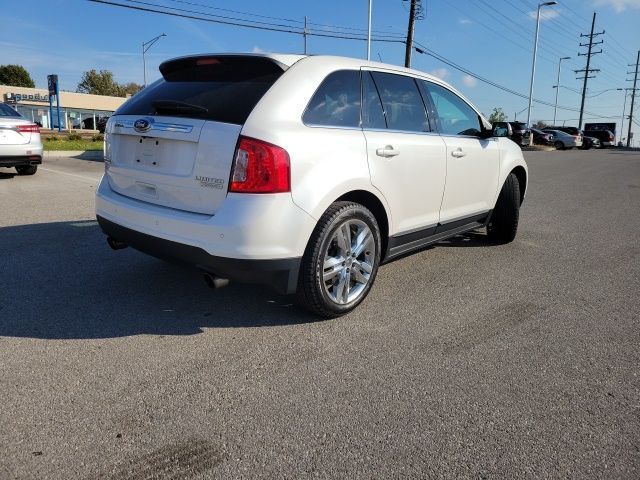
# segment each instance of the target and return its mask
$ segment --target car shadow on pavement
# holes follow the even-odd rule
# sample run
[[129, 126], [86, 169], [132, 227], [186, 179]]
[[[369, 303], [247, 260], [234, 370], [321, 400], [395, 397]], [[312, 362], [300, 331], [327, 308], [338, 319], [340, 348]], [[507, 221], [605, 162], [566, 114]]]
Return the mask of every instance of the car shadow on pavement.
[[16, 176], [17, 176], [17, 174], [14, 170], [14, 172], [6, 171], [0, 171], [0, 180], [5, 179], [10, 179]]
[[476, 247], [478, 248], [495, 246], [497, 244], [490, 240], [484, 230], [482, 231], [478, 231], [474, 230], [463, 234], [457, 235], [448, 239], [438, 242], [433, 246], [440, 247]]
[[13, 226], [0, 228], [0, 243], [7, 249], [0, 263], [0, 337], [19, 337], [49, 339], [82, 339], [109, 338], [143, 334], [166, 335], [189, 335], [201, 333], [204, 328], [275, 327], [305, 323], [320, 320], [293, 306], [291, 297], [274, 294], [266, 287], [235, 284], [215, 291], [207, 287], [200, 273], [192, 267], [171, 264], [130, 249], [114, 251], [109, 248], [104, 235], [95, 221], [82, 221]]

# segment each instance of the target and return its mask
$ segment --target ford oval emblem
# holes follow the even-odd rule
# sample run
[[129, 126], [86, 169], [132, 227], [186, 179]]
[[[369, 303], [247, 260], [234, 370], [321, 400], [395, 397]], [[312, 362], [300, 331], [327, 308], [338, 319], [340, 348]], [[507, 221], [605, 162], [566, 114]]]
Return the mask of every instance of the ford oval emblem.
[[151, 123], [149, 120], [145, 119], [139, 119], [134, 122], [134, 129], [138, 132], [144, 133], [145, 132], [149, 131], [151, 127]]

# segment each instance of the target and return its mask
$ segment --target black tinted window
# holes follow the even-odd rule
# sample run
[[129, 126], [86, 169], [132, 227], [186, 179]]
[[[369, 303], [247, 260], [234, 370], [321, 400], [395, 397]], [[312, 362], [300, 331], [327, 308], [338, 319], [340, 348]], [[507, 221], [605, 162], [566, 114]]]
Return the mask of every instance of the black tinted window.
[[387, 126], [381, 101], [375, 84], [369, 72], [363, 72], [363, 91], [362, 124], [363, 128], [370, 128], [385, 129]]
[[243, 124], [257, 103], [283, 72], [282, 67], [270, 59], [261, 57], [222, 56], [218, 57], [192, 57], [163, 63], [160, 67], [163, 78], [144, 89], [125, 103], [116, 113], [130, 115], [165, 115], [198, 118], [236, 124]]
[[0, 116], [20, 117], [20, 114], [17, 112], [12, 108], [7, 105], [0, 103]]
[[424, 81], [425, 87], [429, 93], [434, 106], [438, 115], [440, 122], [440, 129], [442, 134], [455, 135], [478, 135], [481, 130], [480, 121], [478, 115], [465, 101], [449, 90], [439, 85], [430, 82]]
[[330, 73], [321, 84], [311, 99], [303, 116], [303, 123], [310, 125], [348, 127], [360, 127], [360, 71], [345, 70]]
[[429, 131], [429, 126], [423, 101], [417, 86], [413, 78], [405, 76], [387, 73], [373, 72], [372, 75], [381, 98], [386, 118], [388, 129], [421, 132]]

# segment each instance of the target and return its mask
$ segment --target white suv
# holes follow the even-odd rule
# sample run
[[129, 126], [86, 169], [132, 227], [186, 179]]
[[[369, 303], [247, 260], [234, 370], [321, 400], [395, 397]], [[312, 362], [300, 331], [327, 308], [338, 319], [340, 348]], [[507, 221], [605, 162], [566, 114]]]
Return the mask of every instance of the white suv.
[[97, 218], [112, 248], [132, 247], [158, 257], [185, 261], [203, 270], [210, 284], [231, 280], [269, 284], [281, 293], [296, 294], [300, 305], [326, 318], [344, 314], [362, 302], [373, 285], [379, 264], [450, 236], [486, 226], [491, 241], [510, 242], [516, 235], [519, 210], [525, 194], [528, 172], [520, 148], [507, 137], [508, 124], [492, 125], [451, 86], [422, 72], [358, 59], [322, 56], [225, 54], [182, 57], [164, 62], [160, 67], [162, 78], [127, 101], [108, 121], [105, 139], [105, 172], [96, 197]]

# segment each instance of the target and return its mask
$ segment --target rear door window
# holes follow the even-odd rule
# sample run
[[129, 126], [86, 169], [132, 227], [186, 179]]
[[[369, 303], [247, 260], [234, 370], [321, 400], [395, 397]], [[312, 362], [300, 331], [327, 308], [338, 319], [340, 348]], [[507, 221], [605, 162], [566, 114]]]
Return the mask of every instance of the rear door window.
[[363, 89], [362, 124], [363, 128], [367, 129], [386, 129], [387, 127], [385, 116], [381, 101], [375, 84], [371, 76], [371, 73], [367, 71], [363, 71], [362, 76]]
[[320, 85], [311, 99], [303, 115], [303, 122], [307, 125], [319, 126], [350, 127], [358, 128], [360, 124], [360, 109], [361, 101], [360, 78], [360, 71], [354, 70], [341, 70], [329, 74]]
[[423, 100], [414, 79], [408, 76], [379, 72], [372, 72], [372, 76], [381, 99], [386, 119], [387, 129], [414, 132], [430, 132], [429, 124]]
[[234, 124], [244, 124], [249, 115], [258, 102], [284, 71], [283, 67], [274, 60], [263, 57], [231, 56], [217, 57], [188, 57], [163, 63], [160, 67], [163, 78], [143, 89], [119, 108], [116, 114], [129, 115], [161, 115], [178, 116], [202, 119]]

